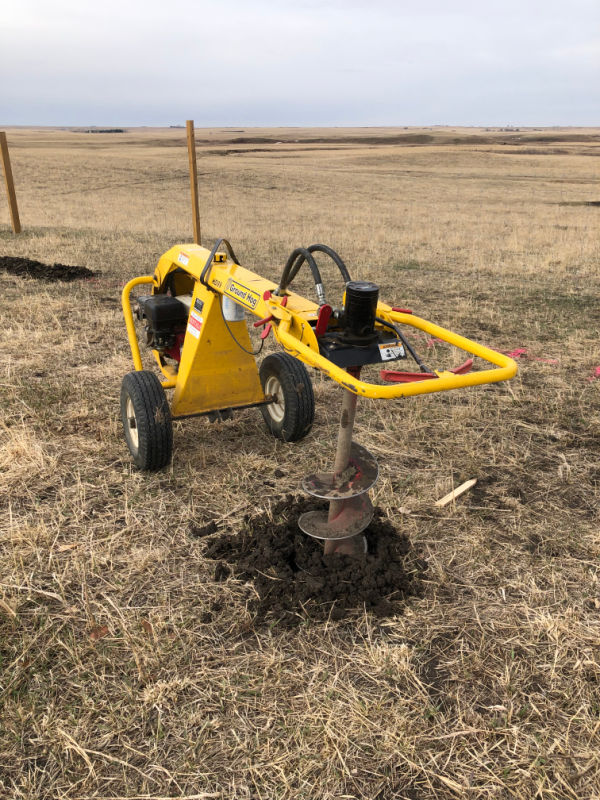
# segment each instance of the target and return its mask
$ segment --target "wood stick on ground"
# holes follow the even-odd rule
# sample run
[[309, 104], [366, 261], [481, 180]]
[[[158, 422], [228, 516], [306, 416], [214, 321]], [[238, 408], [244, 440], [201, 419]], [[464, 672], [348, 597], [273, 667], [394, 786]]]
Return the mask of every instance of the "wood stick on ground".
[[436, 507], [443, 507], [445, 506], [473, 487], [477, 483], [477, 479], [470, 479], [465, 482], [434, 503]]

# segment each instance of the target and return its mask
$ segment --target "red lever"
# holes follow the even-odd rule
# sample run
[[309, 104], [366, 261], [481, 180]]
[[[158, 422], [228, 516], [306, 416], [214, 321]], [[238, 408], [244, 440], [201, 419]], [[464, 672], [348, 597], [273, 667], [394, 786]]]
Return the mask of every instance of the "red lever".
[[315, 334], [318, 338], [325, 333], [327, 329], [328, 323], [333, 311], [332, 307], [328, 304], [324, 304], [319, 309], [317, 322], [315, 328]]
[[397, 312], [411, 314], [413, 313], [411, 309], [398, 307], [392, 307], [392, 311]]
[[455, 374], [464, 374], [468, 373], [471, 369], [473, 365], [473, 359], [469, 358], [461, 365], [449, 371]]
[[380, 370], [380, 378], [386, 382], [401, 383], [405, 383], [425, 380], [436, 377], [436, 375], [432, 373], [424, 373], [406, 372], [390, 370]]
[[[273, 319], [273, 315], [271, 314], [266, 317], [252, 324], [256, 328], [271, 322]], [[280, 305], [284, 307], [287, 305], [288, 297], [287, 295], [282, 298]], [[267, 293], [265, 291], [265, 296]], [[269, 292], [269, 297], [271, 296]], [[265, 297], [264, 299], [269, 299]], [[264, 336], [260, 338], [265, 338]], [[270, 332], [270, 326], [269, 329]]]
[[[265, 327], [261, 334], [260, 338], [263, 340], [266, 339], [270, 332], [272, 327], [271, 323], [274, 317], [271, 313], [270, 315], [252, 324], [256, 328], [265, 325]], [[287, 305], [288, 297], [287, 295], [282, 298], [280, 305], [284, 307]], [[265, 291], [265, 296], [267, 293]]]
[[[437, 377], [434, 373], [422, 373], [406, 372], [390, 370], [380, 370], [380, 378], [385, 381], [390, 382], [406, 383], [425, 380]], [[448, 371], [458, 375], [469, 373], [473, 365], [473, 359], [469, 358], [462, 364]]]

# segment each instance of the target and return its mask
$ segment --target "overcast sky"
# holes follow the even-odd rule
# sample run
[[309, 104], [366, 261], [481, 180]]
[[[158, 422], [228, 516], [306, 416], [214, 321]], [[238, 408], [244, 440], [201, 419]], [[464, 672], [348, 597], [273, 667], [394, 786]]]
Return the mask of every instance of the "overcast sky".
[[600, 125], [600, 0], [319, 0], [95, 0], [4, 0], [0, 20], [0, 124], [85, 125], [177, 125], [192, 117], [198, 126], [302, 125]]

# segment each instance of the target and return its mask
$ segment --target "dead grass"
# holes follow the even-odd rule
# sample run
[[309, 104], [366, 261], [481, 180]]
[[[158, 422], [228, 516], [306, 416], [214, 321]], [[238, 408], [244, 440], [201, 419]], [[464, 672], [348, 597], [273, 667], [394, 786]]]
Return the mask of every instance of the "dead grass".
[[[195, 419], [176, 424], [174, 464], [158, 476], [133, 472], [120, 432], [117, 400], [121, 376], [131, 368], [119, 305], [120, 285], [132, 275], [152, 270], [160, 253], [190, 235], [186, 156], [182, 131], [133, 131], [121, 136], [41, 130], [8, 131], [24, 235], [0, 231], [1, 254], [83, 265], [102, 273], [98, 279], [66, 286], [0, 275], [2, 342], [0, 457], [0, 703], [0, 795], [21, 800], [114, 798], [341, 799], [508, 798], [550, 800], [600, 798], [599, 519], [600, 383], [586, 380], [599, 362], [598, 208], [572, 204], [600, 199], [593, 155], [599, 154], [598, 131], [433, 131], [423, 131], [373, 131], [200, 131], [199, 165], [205, 237], [228, 236], [244, 263], [275, 277], [292, 247], [320, 240], [340, 250], [355, 275], [379, 281], [384, 296], [499, 349], [528, 348], [514, 382], [394, 404], [362, 402], [355, 435], [378, 455], [382, 471], [375, 500], [429, 561], [425, 596], [411, 601], [403, 615], [380, 622], [364, 614], [348, 622], [302, 623], [295, 631], [254, 624], [246, 603], [250, 589], [231, 579], [217, 584], [202, 542], [188, 536], [189, 525], [216, 521], [220, 530], [238, 527], [245, 513], [264, 510], [297, 485], [311, 466], [327, 460], [339, 403], [336, 387], [316, 376], [317, 418], [312, 434], [296, 447], [269, 438], [255, 410], [217, 426]], [[480, 482], [454, 505], [434, 510], [435, 499], [471, 476]], [[452, 358], [441, 346], [415, 341], [429, 360]], [[433, 137], [424, 144], [403, 142], [403, 134]]]

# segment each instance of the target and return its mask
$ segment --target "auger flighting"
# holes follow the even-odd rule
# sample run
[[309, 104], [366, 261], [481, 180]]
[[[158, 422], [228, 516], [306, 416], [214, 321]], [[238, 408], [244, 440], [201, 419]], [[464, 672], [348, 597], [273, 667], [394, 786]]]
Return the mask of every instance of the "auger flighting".
[[[373, 517], [373, 507], [368, 493], [377, 480], [378, 466], [375, 457], [365, 448], [352, 440], [358, 396], [347, 389], [343, 389], [342, 407], [338, 431], [336, 454], [332, 473], [309, 474], [303, 481], [303, 489], [311, 495], [329, 502], [328, 512], [316, 511], [306, 512], [299, 518], [299, 526], [308, 535], [324, 540], [324, 554], [340, 553], [358, 555], [366, 551], [366, 540], [359, 535], [367, 528]], [[346, 285], [344, 313], [345, 327], [340, 335], [341, 343], [346, 342], [356, 349], [372, 345], [377, 339], [375, 327], [379, 288], [375, 284], [364, 282], [350, 282]], [[361, 366], [347, 366], [348, 373], [355, 378], [360, 378]], [[400, 357], [405, 351], [394, 343]]]

